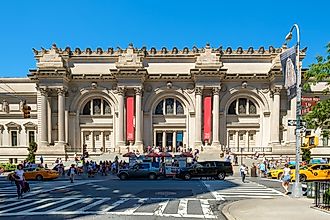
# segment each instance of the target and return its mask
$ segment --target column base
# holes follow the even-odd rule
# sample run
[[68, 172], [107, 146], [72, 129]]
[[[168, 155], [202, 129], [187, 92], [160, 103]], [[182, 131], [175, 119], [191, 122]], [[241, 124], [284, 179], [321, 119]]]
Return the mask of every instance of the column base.
[[212, 141], [211, 147], [220, 147], [220, 142], [218, 141], [214, 141], [213, 143]]
[[132, 149], [136, 150], [137, 151], [138, 149], [139, 153], [144, 153], [143, 144], [141, 141], [137, 141], [134, 145], [133, 147], [132, 145]]

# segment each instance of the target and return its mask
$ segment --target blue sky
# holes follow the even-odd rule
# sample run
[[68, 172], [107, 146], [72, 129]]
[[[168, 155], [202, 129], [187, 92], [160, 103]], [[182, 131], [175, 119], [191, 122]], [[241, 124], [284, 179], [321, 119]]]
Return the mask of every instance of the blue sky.
[[60, 47], [64, 48], [67, 46], [85, 48], [90, 47], [94, 49], [98, 47], [106, 48], [119, 46], [124, 48], [131, 42], [137, 47], [147, 46], [160, 48], [164, 46], [171, 48], [175, 45], [179, 48], [197, 46], [202, 48], [208, 41], [214, 48], [221, 45], [225, 47], [230, 46], [234, 48], [241, 46], [246, 49], [250, 46], [256, 47], [273, 45], [277, 47], [281, 46], [288, 31], [294, 23], [298, 23], [301, 30], [301, 41], [302, 47], [308, 46], [307, 56], [303, 63], [304, 68], [315, 61], [315, 55], [325, 55], [325, 46], [330, 40], [330, 22], [329, 15], [330, 1], [325, 0], [319, 1], [302, 0], [298, 1], [268, 0], [233, 0], [215, 1], [171, 0], [164, 1], [158, 0], [110, 0], [106, 1], [96, 0], [75, 0], [51, 1], [39, 0], [31, 1], [5, 0], [0, 2], [1, 11], [0, 16], [0, 43], [2, 51], [0, 55], [0, 77], [25, 77], [30, 69], [35, 67], [35, 62], [31, 48], [41, 49], [40, 47], [50, 48], [54, 42]]

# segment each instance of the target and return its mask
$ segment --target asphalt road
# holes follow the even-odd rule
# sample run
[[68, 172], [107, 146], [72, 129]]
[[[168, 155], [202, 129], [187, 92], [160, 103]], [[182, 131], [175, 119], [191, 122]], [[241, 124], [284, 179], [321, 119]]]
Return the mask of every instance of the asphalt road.
[[[72, 184], [66, 181], [31, 182], [31, 192], [24, 195], [24, 199], [20, 200], [13, 196], [15, 193], [15, 185], [10, 185], [0, 181], [0, 219], [46, 219], [142, 219], [225, 219], [219, 210], [222, 206], [228, 202], [241, 199], [258, 198], [263, 198], [268, 199], [283, 196], [282, 192], [275, 190], [280, 183], [274, 182], [269, 183], [269, 187], [248, 180], [247, 183], [242, 183], [238, 177], [229, 177], [226, 181], [194, 179], [190, 181], [176, 180], [169, 179], [163, 180], [132, 180], [122, 181], [113, 177], [98, 177], [94, 179], [78, 180]], [[6, 184], [6, 187], [2, 187], [2, 184]]]

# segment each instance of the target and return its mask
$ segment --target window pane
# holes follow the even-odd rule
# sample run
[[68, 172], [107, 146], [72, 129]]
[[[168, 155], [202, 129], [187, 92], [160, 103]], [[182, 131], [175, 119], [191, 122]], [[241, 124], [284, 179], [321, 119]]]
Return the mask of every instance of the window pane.
[[94, 99], [93, 102], [93, 113], [94, 115], [98, 115], [101, 114], [101, 99]]
[[237, 100], [233, 101], [229, 107], [228, 112], [228, 114], [232, 114], [235, 115], [236, 113], [236, 101]]
[[256, 114], [257, 113], [255, 104], [251, 101], [249, 101], [249, 114]]
[[160, 102], [159, 102], [156, 108], [155, 113], [157, 115], [163, 115], [163, 100]]
[[243, 134], [240, 134], [239, 136], [240, 140], [244, 140], [244, 138]]
[[178, 101], [176, 101], [176, 114], [184, 114], [184, 110], [182, 104]]
[[90, 115], [91, 114], [90, 109], [90, 103], [91, 105], [90, 101], [86, 103], [83, 110], [83, 115]]
[[103, 111], [105, 115], [110, 115], [111, 113], [111, 111], [110, 106], [108, 102], [104, 100], [103, 103]]
[[29, 131], [29, 143], [35, 142], [35, 138], [34, 131]]
[[246, 114], [246, 109], [247, 99], [243, 98], [240, 98], [239, 101], [239, 108], [238, 106], [239, 110], [239, 114]]
[[174, 112], [174, 99], [170, 98], [168, 99], [166, 99], [166, 114], [173, 114]]
[[17, 146], [17, 131], [12, 131], [11, 134], [12, 146]]

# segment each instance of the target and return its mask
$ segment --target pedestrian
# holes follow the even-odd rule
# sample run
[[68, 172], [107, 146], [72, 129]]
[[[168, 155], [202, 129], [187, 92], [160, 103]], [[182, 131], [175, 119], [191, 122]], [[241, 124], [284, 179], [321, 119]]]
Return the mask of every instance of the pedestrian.
[[291, 170], [288, 166], [288, 164], [285, 164], [285, 166], [283, 170], [282, 181], [282, 187], [284, 188], [286, 196], [289, 193], [288, 188], [289, 188], [289, 184], [291, 179]]
[[71, 183], [75, 182], [74, 181], [75, 173], [76, 175], [77, 171], [74, 164], [72, 164], [70, 168], [69, 167], [68, 175], [70, 178]]
[[266, 165], [264, 163], [260, 163], [259, 167], [260, 173], [260, 177], [265, 177], [266, 175]]
[[42, 166], [44, 161], [42, 154], [40, 157], [40, 162]]
[[242, 164], [240, 167], [240, 172], [243, 184], [244, 182], [245, 184], [245, 179], [247, 174], [247, 170], [248, 168], [244, 165], [246, 164]]
[[13, 175], [13, 179], [15, 180], [15, 184], [17, 188], [17, 193], [18, 199], [20, 199], [22, 198], [24, 182], [25, 181], [24, 174], [23, 165], [21, 164], [19, 164]]

